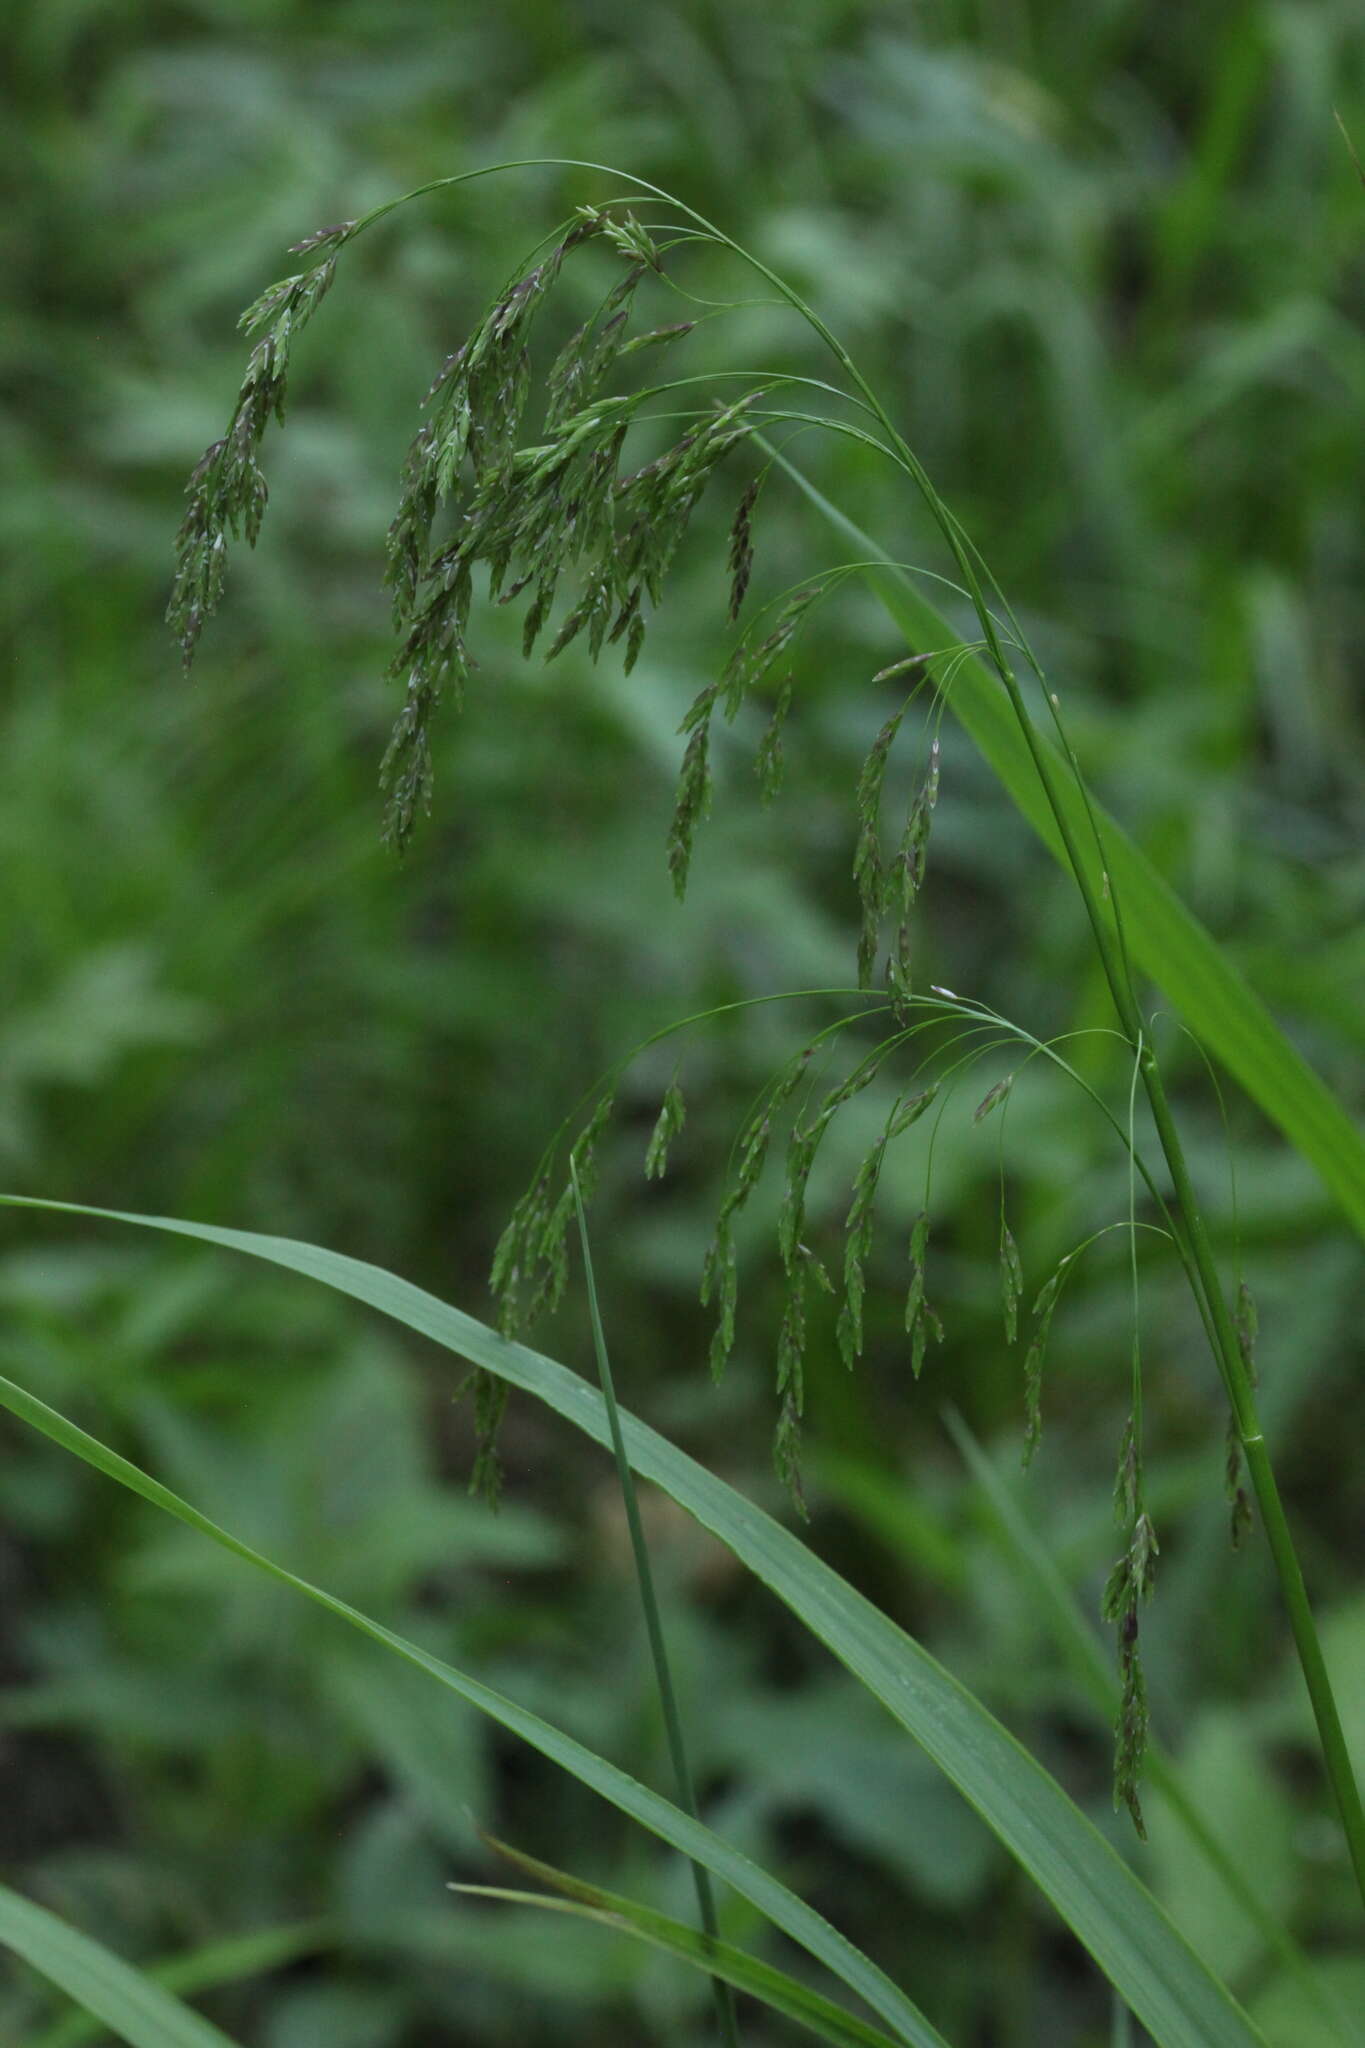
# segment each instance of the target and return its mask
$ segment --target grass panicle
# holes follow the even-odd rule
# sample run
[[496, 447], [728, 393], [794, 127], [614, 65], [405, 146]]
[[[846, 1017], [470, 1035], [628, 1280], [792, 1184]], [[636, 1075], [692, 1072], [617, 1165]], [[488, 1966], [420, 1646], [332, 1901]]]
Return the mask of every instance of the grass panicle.
[[349, 222], [325, 229], [296, 247], [309, 252], [325, 247], [330, 252], [312, 268], [274, 283], [240, 316], [239, 327], [255, 339], [226, 434], [210, 444], [192, 472], [187, 487], [188, 505], [176, 539], [176, 571], [166, 616], [178, 640], [186, 672], [191, 667], [204, 625], [218, 608], [225, 584], [229, 537], [256, 545], [268, 499], [268, 487], [257, 456], [271, 418], [284, 422], [292, 344], [323, 300], [334, 279], [337, 253], [357, 224]]
[[788, 1143], [784, 1194], [778, 1222], [778, 1241], [784, 1267], [791, 1275], [800, 1256], [808, 1182], [818, 1151], [839, 1111], [874, 1081], [881, 1067], [895, 1043], [888, 1039], [866, 1056], [848, 1076], [827, 1093], [811, 1121], [795, 1120]]
[[[584, 634], [591, 657], [620, 642], [630, 672], [697, 504], [726, 458], [749, 442], [788, 471], [792, 468], [763, 436], [774, 420], [822, 422], [766, 405], [785, 373], [745, 372], [737, 396], [665, 415], [652, 402], [684, 385], [608, 391], [621, 360], [685, 337], [691, 321], [628, 335], [640, 289], [666, 281], [662, 247], [624, 202], [581, 207], [508, 283], [434, 380], [407, 461], [389, 541], [389, 576], [400, 643], [392, 670], [405, 692], [382, 768], [386, 836], [401, 850], [432, 797], [431, 721], [443, 698], [458, 700], [475, 665], [466, 641], [477, 572], [485, 572], [491, 601], [523, 606], [523, 652], [545, 643], [551, 659]], [[1130, 885], [1134, 867], [1092, 802], [1053, 693], [1015, 615], [877, 395], [822, 318], [779, 277], [682, 202], [632, 180], [683, 223], [678, 240], [708, 241], [750, 265], [830, 349], [845, 387], [822, 386], [860, 409], [860, 420], [823, 423], [879, 450], [917, 491], [951, 556], [956, 588], [973, 613], [979, 638], [957, 654], [980, 662], [1008, 715], [1081, 898], [1122, 1036], [1134, 1054], [1126, 1141], [1136, 1187], [1133, 1101], [1142, 1088], [1172, 1192], [1158, 1195], [1233, 1412], [1226, 1471], [1235, 1536], [1247, 1522], [1242, 1458], [1262, 1515], [1355, 1867], [1365, 1891], [1365, 1823], [1318, 1638], [1256, 1412], [1253, 1307], [1243, 1288], [1230, 1309], [1154, 1047], [1148, 1044], [1112, 856], [1118, 850]], [[170, 613], [187, 663], [222, 592], [228, 537], [256, 541], [267, 495], [257, 455], [269, 419], [283, 417], [291, 346], [330, 286], [338, 251], [363, 222], [320, 231], [305, 247], [322, 260], [267, 290], [243, 318], [254, 345], [227, 434], [209, 449], [191, 479]], [[710, 744], [716, 706], [733, 720], [754, 690], [776, 697], [755, 765], [765, 798], [778, 788], [793, 676], [775, 673], [814, 603], [866, 561], [819, 575], [766, 607], [690, 710], [667, 861], [681, 896], [712, 791]], [[870, 988], [887, 915], [897, 920], [885, 973], [892, 1015], [903, 1030], [913, 1010], [909, 916], [921, 886], [940, 773], [937, 728], [893, 858], [887, 863], [880, 838], [883, 788], [904, 705], [875, 738], [859, 779], [854, 873], [861, 907], [858, 984]], [[835, 1113], [876, 1075], [891, 1039], [791, 1127], [777, 1236], [788, 1292], [778, 1349], [778, 1466], [798, 1502], [807, 1287], [825, 1273], [803, 1233], [809, 1176]], [[1107, 1583], [1103, 1610], [1118, 1628], [1122, 1703], [1118, 1726], [1116, 1793], [1142, 1831], [1138, 1786], [1147, 1716], [1137, 1617], [1153, 1586], [1157, 1542], [1141, 1489], [1141, 1389], [1135, 1338], [1133, 1401], [1115, 1499], [1127, 1544]], [[504, 1231], [493, 1265], [504, 1327], [515, 1330], [562, 1299], [572, 1188], [557, 1194], [543, 1170]], [[703, 1300], [719, 1310], [710, 1363], [719, 1374], [734, 1347], [737, 1294], [736, 1219], [763, 1169], [775, 1116], [804, 1071], [810, 1047], [746, 1127], [702, 1275]], [[569, 253], [597, 241], [624, 271], [555, 357], [537, 438], [524, 433], [532, 392], [530, 334]], [[862, 1350], [865, 1276], [885, 1141], [863, 1160], [846, 1224], [839, 1348], [850, 1363]], [[915, 1376], [943, 1325], [926, 1297], [927, 1205], [912, 1224], [905, 1322]], [[1043, 1352], [1071, 1253], [1038, 1294], [1025, 1367], [1025, 1461], [1039, 1441]], [[753, 524], [765, 470], [742, 489], [725, 560], [732, 620], [745, 602], [754, 569]], [[1000, 1253], [1006, 1337], [1016, 1341], [1023, 1263], [1002, 1215]], [[635, 468], [626, 460], [633, 428], [680, 419], [676, 438]], [[569, 1157], [587, 1198], [595, 1143], [611, 1105], [606, 1095]], [[1014, 661], [1041, 687], [1059, 743], [1052, 748], [1036, 728]], [[646, 1169], [662, 1172], [682, 1098], [661, 1110]], [[914, 652], [879, 673], [924, 682], [929, 658]], [[1012, 1073], [989, 1088], [972, 1115], [977, 1124], [1009, 1096]], [[491, 1434], [480, 1424], [479, 1468], [495, 1487]], [[575, 595], [555, 627], [560, 585], [571, 576]], [[496, 1427], [491, 1395], [475, 1408]]]
[[680, 773], [673, 817], [668, 837], [668, 864], [677, 897], [681, 900], [685, 896], [697, 827], [709, 812], [712, 795], [712, 781], [709, 763], [710, 722], [702, 722], [695, 727], [687, 744]]

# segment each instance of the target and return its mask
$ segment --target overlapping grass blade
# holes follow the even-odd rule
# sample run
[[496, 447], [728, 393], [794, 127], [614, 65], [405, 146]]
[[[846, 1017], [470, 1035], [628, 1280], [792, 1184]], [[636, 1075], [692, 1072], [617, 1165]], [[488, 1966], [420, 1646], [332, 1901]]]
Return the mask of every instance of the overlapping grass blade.
[[[1052, 1903], [1161, 2048], [1246, 2048], [1264, 2038], [1189, 1946], [1125, 1863], [1036, 1761], [925, 1650], [780, 1525], [637, 1419], [621, 1414], [632, 1469], [660, 1486], [724, 1542], [878, 1698], [970, 1802]], [[602, 1445], [610, 1438], [601, 1396], [577, 1375], [384, 1270], [315, 1246], [213, 1226], [17, 1197], [0, 1197], [15, 1205], [135, 1224], [244, 1252], [322, 1282], [370, 1306], [538, 1398]], [[567, 1766], [615, 1800], [652, 1801], [655, 1830], [726, 1878], [709, 1833], [700, 1854], [680, 1814], [560, 1735], [237, 1542], [12, 1383], [0, 1381], [0, 1400], [101, 1468], [430, 1670], [510, 1726], [526, 1723], [537, 1746], [574, 1755]]]
[[[1131, 954], [1176, 1006], [1187, 1025], [1311, 1164], [1359, 1230], [1365, 1236], [1365, 1138], [1198, 919], [1186, 908], [1141, 850], [1091, 796], [1091, 807], [1100, 826]], [[1025, 818], [1059, 861], [1066, 865], [1059, 832], [1007, 698], [983, 660], [965, 653], [955, 665], [947, 702]], [[913, 648], [951, 645], [956, 631], [904, 571], [890, 564], [866, 572], [882, 603]], [[873, 561], [885, 552], [782, 455], [775, 458], [830, 522], [855, 543], [860, 559]], [[1058, 780], [1071, 827], [1082, 845], [1091, 843], [1085, 803], [1059, 758]]]
[[[553, 1726], [239, 1540], [151, 1476], [14, 1383], [0, 1377], [0, 1404], [78, 1457], [275, 1580], [300, 1593], [418, 1668], [519, 1737], [654, 1833], [722, 1879], [827, 1968], [915, 2048], [949, 2048], [940, 2034], [891, 1979], [786, 1887], [701, 1824]], [[587, 1394], [606, 1442], [600, 1396], [560, 1366], [551, 1371]], [[390, 1278], [374, 1268], [359, 1268], [379, 1279]], [[627, 1433], [640, 1427], [621, 1414]], [[411, 1289], [437, 1310], [443, 1305]], [[283, 1249], [287, 1240], [262, 1240]], [[509, 1352], [521, 1349], [495, 1338]]]
[[744, 1992], [838, 2048], [896, 2048], [892, 2036], [850, 2014], [790, 1976], [755, 1957], [675, 1919], [492, 1842], [502, 1855], [561, 1895], [557, 1897], [494, 1886], [461, 1884], [450, 1887], [457, 1893], [563, 1913], [626, 1934]]
[[[145, 1967], [144, 1976], [182, 1998], [272, 1972], [337, 1943], [339, 1928], [323, 1919], [269, 1926], [223, 1937]], [[25, 2044], [25, 2048], [82, 2048], [90, 2041], [102, 2041], [107, 2031], [101, 2019], [82, 2007], [72, 2007]]]
[[131, 2048], [235, 2048], [229, 2036], [181, 2003], [171, 1992], [45, 1908], [0, 1885], [0, 1941], [94, 2016]]

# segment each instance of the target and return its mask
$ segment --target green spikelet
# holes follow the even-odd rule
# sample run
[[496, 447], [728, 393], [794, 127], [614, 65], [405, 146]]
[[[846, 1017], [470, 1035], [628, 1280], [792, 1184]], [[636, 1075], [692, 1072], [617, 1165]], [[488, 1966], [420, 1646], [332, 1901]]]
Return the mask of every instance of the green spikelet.
[[737, 1298], [737, 1259], [729, 1215], [723, 1211], [704, 1263], [700, 1294], [703, 1306], [709, 1306], [714, 1295], [718, 1311], [716, 1328], [710, 1345], [709, 1364], [713, 1380], [720, 1382], [735, 1341]]
[[1224, 1489], [1230, 1512], [1229, 1535], [1232, 1548], [1237, 1550], [1253, 1526], [1253, 1513], [1250, 1498], [1242, 1481], [1243, 1462], [1241, 1437], [1235, 1414], [1229, 1412], [1225, 1442]]
[[668, 865], [678, 900], [684, 899], [691, 862], [696, 826], [710, 809], [711, 783], [709, 764], [709, 721], [697, 725], [687, 746], [680, 774], [674, 813], [668, 841]]
[[1010, 1074], [992, 1086], [974, 1110], [972, 1121], [974, 1125], [984, 1120], [998, 1104], [1007, 1097], [1013, 1087], [1014, 1075]]
[[1141, 1451], [1134, 1417], [1130, 1414], [1122, 1440], [1114, 1490], [1115, 1518], [1128, 1529], [1128, 1546], [1109, 1574], [1100, 1606], [1103, 1618], [1116, 1626], [1122, 1695], [1115, 1727], [1114, 1806], [1126, 1806], [1140, 1839], [1147, 1839], [1139, 1792], [1148, 1732], [1147, 1694], [1141, 1660], [1139, 1608], [1151, 1598], [1159, 1547], [1155, 1531], [1145, 1507]]
[[800, 1262], [790, 1276], [777, 1354], [777, 1387], [779, 1410], [773, 1445], [774, 1465], [801, 1518], [808, 1518], [800, 1471], [801, 1422], [804, 1411], [804, 1357], [807, 1329], [805, 1295], [807, 1274], [805, 1263]]
[[1259, 1383], [1259, 1377], [1256, 1361], [1256, 1345], [1259, 1332], [1259, 1317], [1256, 1304], [1244, 1279], [1238, 1283], [1234, 1321], [1242, 1358], [1253, 1386]]
[[944, 1335], [941, 1319], [926, 1299], [925, 1274], [929, 1233], [928, 1211], [921, 1211], [913, 1223], [910, 1238], [911, 1278], [905, 1310], [905, 1326], [911, 1342], [911, 1365], [913, 1376], [918, 1379], [922, 1371], [930, 1335], [940, 1344]]
[[938, 1092], [937, 1083], [895, 1103], [883, 1134], [862, 1161], [855, 1179], [852, 1203], [847, 1215], [844, 1260], [844, 1297], [835, 1332], [841, 1355], [850, 1370], [863, 1349], [863, 1306], [865, 1295], [865, 1268], [872, 1244], [876, 1197], [888, 1145], [922, 1116]]
[[1015, 1239], [1002, 1214], [1000, 1241], [1000, 1258], [1003, 1316], [1007, 1344], [1012, 1346], [1016, 1340], [1018, 1324], [1018, 1310], [1023, 1291], [1023, 1275], [1022, 1264]]
[[779, 793], [784, 775], [784, 762], [782, 736], [792, 699], [793, 686], [791, 677], [787, 677], [780, 687], [769, 723], [760, 742], [755, 761], [755, 770], [759, 780], [762, 802], [771, 803]]
[[858, 954], [859, 987], [869, 988], [876, 956], [881, 917], [885, 906], [885, 885], [880, 846], [880, 809], [882, 792], [890, 751], [904, 715], [903, 708], [886, 721], [876, 738], [861, 770], [856, 803], [858, 831], [853, 872], [858, 891], [862, 920]]
[[798, 1255], [809, 1257], [800, 1244], [804, 1222], [806, 1193], [810, 1174], [821, 1144], [839, 1109], [870, 1085], [892, 1046], [889, 1040], [866, 1057], [853, 1072], [827, 1094], [810, 1123], [796, 1122], [788, 1143], [786, 1182], [778, 1226], [779, 1247], [787, 1273], [794, 1271]]
[[675, 1074], [665, 1094], [646, 1152], [645, 1168], [646, 1178], [661, 1178], [666, 1171], [669, 1147], [684, 1126], [686, 1113], [682, 1092]]
[[1033, 1305], [1034, 1326], [1024, 1365], [1025, 1423], [1023, 1462], [1026, 1467], [1031, 1462], [1040, 1442], [1042, 1422], [1041, 1399], [1043, 1370], [1052, 1319], [1061, 1289], [1067, 1279], [1074, 1254], [1067, 1254], [1061, 1260], [1038, 1294]]
[[753, 561], [752, 518], [762, 487], [765, 473], [761, 472], [749, 484], [740, 500], [731, 529], [727, 567], [732, 581], [727, 618], [733, 623], [738, 618], [751, 578]]
[[875, 1200], [888, 1138], [884, 1135], [861, 1162], [854, 1184], [853, 1200], [847, 1216], [844, 1261], [844, 1298], [836, 1328], [837, 1341], [845, 1365], [851, 1369], [863, 1348], [863, 1304], [865, 1292], [865, 1265], [872, 1246]]
[[469, 1488], [471, 1494], [482, 1498], [491, 1509], [496, 1510], [500, 1502], [502, 1487], [502, 1469], [498, 1448], [498, 1437], [509, 1394], [507, 1383], [480, 1367], [471, 1375], [468, 1384], [472, 1389], [474, 1404], [476, 1447]]

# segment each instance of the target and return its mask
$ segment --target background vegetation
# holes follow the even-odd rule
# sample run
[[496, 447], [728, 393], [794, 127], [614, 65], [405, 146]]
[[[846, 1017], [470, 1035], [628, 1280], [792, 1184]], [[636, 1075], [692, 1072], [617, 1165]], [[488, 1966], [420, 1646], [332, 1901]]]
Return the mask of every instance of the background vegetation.
[[[269, 453], [274, 525], [186, 685], [161, 621], [184, 474], [227, 413], [241, 360], [232, 322], [300, 235], [439, 174], [508, 155], [590, 154], [672, 187], [774, 263], [839, 326], [1030, 624], [1099, 788], [1339, 1093], [1357, 1092], [1363, 1038], [1360, 657], [1365, 608], [1365, 202], [1331, 113], [1365, 136], [1365, 27], [1346, 0], [1176, 11], [1125, 4], [757, 4], [447, 10], [426, 0], [18, 2], [0, 28], [14, 99], [3, 226], [0, 764], [0, 1186], [307, 1237], [391, 1266], [482, 1315], [491, 1247], [547, 1136], [606, 1064], [674, 1016], [751, 993], [849, 981], [858, 917], [850, 861], [858, 765], [892, 702], [868, 678], [902, 651], [872, 598], [851, 591], [804, 638], [784, 799], [759, 808], [740, 732], [680, 910], [663, 857], [680, 715], [728, 647], [716, 561], [744, 474], [714, 496], [638, 668], [524, 665], [505, 613], [482, 618], [480, 687], [440, 729], [436, 812], [401, 869], [379, 846], [376, 766], [394, 709], [380, 552], [418, 399], [519, 253], [592, 183], [528, 173], [427, 202], [363, 241], [295, 357], [292, 424]], [[687, 1871], [509, 1742], [8, 1421], [0, 1483], [0, 1875], [137, 1961], [275, 1929], [275, 1966], [213, 1993], [204, 2008], [259, 2048], [711, 2039], [705, 1982], [603, 1937], [449, 1901], [446, 1879], [487, 1874], [467, 1814], [535, 1853], [685, 1914]], [[275, 1555], [562, 1724], [642, 1778], [666, 1783], [662, 1737], [609, 1463], [525, 1402], [509, 1411], [501, 1516], [465, 1499], [472, 1435], [448, 1363], [329, 1298], [213, 1254], [15, 1214], [0, 1224], [0, 1364]], [[1109, 1736], [939, 1418], [953, 1402], [1016, 1487], [1030, 1524], [1092, 1613], [1114, 1543], [1108, 1491], [1127, 1398], [1128, 1282], [1119, 1238], [1072, 1282], [1054, 1329], [1043, 1452], [1019, 1482], [1020, 1368], [998, 1328], [996, 1149], [991, 1131], [944, 1151], [934, 1186], [943, 1346], [911, 1385], [897, 1299], [916, 1186], [889, 1187], [862, 1371], [847, 1376], [825, 1329], [810, 1358], [808, 1490], [815, 1543], [970, 1683], [1137, 1857], [1143, 1874], [1281, 2042], [1313, 2044], [1296, 1995], [1151, 1808], [1147, 1850], [1109, 1818]], [[900, 1977], [954, 2041], [1002, 2044], [1107, 2039], [1104, 1987], [960, 1804], [752, 1583], [659, 1500], [651, 1525], [707, 1817], [771, 1864]], [[1144, 1283], [1151, 1477], [1164, 1569], [1145, 1635], [1154, 1720], [1250, 1875], [1349, 1999], [1365, 2000], [1349, 1883], [1261, 1547], [1227, 1551], [1220, 1400], [1176, 1280], [1154, 1263]], [[780, 1501], [769, 1458], [776, 1261], [756, 1231], [730, 1375], [713, 1390], [695, 1285], [728, 1146], [758, 1086], [813, 1022], [784, 1005], [711, 1030], [684, 1053], [690, 1121], [662, 1187], [640, 1168], [673, 1053], [639, 1067], [605, 1144], [594, 1237], [622, 1399], [758, 1499]], [[1263, 1396], [1361, 1768], [1365, 1766], [1358, 1257], [1318, 1180], [1230, 1093], [1242, 1254], [1261, 1311]], [[949, 722], [918, 970], [1048, 1033], [1109, 1020], [1075, 899]], [[1041, 1074], [1012, 1101], [1008, 1147], [1015, 1230], [1034, 1287], [1083, 1231], [1126, 1208], [1122, 1162]], [[1222, 1128], [1198, 1055], [1167, 1031], [1203, 1191], [1233, 1253]], [[795, 497], [770, 488], [760, 531], [760, 597], [833, 558], [830, 537]], [[819, 453], [821, 480], [898, 556], [917, 549], [883, 474], [837, 443]], [[0, 2037], [75, 2040], [37, 1978], [0, 1977]], [[747, 360], [821, 369], [792, 322], [752, 315]], [[587, 1370], [590, 1335], [576, 1287], [543, 1348]], [[854, 1137], [811, 1197], [814, 1227], [840, 1222]], [[1124, 1085], [1099, 1038], [1084, 1055], [1096, 1085]], [[705, 332], [693, 366], [734, 357]]]

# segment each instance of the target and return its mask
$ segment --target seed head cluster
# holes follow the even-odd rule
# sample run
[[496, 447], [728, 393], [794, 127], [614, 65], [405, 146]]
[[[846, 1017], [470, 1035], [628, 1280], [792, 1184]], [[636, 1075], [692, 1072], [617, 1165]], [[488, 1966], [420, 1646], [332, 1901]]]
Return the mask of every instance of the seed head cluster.
[[[686, 413], [684, 429], [649, 459], [632, 463], [633, 430], [663, 424], [651, 401], [680, 387], [608, 389], [629, 357], [664, 351], [693, 331], [692, 319], [630, 332], [641, 286], [665, 278], [664, 249], [627, 208], [580, 207], [547, 249], [513, 276], [433, 379], [403, 469], [399, 504], [388, 533], [386, 578], [400, 644], [390, 669], [404, 695], [382, 763], [386, 840], [403, 851], [432, 799], [432, 722], [443, 699], [457, 706], [477, 665], [467, 640], [477, 577], [497, 605], [521, 605], [523, 654], [543, 643], [547, 662], [581, 639], [592, 659], [618, 644], [630, 673], [695, 510], [722, 465], [768, 423], [762, 401], [786, 378], [756, 374], [737, 397]], [[787, 1131], [776, 1235], [785, 1291], [776, 1350], [775, 1468], [804, 1516], [800, 1455], [812, 1299], [839, 1294], [836, 1344], [850, 1369], [865, 1349], [864, 1311], [878, 1197], [890, 1147], [937, 1102], [941, 1081], [898, 1093], [857, 1170], [844, 1223], [840, 1288], [807, 1238], [810, 1180], [830, 1128], [912, 1035], [910, 917], [922, 884], [941, 771], [937, 719], [897, 836], [883, 831], [889, 771], [910, 704], [927, 683], [939, 702], [946, 684], [919, 653], [900, 658], [873, 679], [905, 687], [874, 739], [858, 778], [853, 876], [860, 908], [858, 987], [870, 990], [881, 955], [894, 1032], [821, 1095], [813, 1080], [828, 1034], [822, 1032], [779, 1070], [738, 1138], [701, 1276], [701, 1301], [716, 1314], [709, 1366], [719, 1379], [735, 1347], [739, 1292], [736, 1228], [764, 1172], [777, 1131]], [[191, 473], [169, 613], [187, 668], [223, 591], [230, 539], [256, 544], [268, 498], [258, 454], [270, 420], [284, 420], [292, 345], [322, 302], [357, 222], [338, 222], [294, 245], [310, 264], [268, 288], [240, 319], [253, 344], [228, 428]], [[783, 782], [783, 737], [795, 693], [790, 651], [815, 608], [857, 565], [819, 574], [765, 607], [683, 718], [685, 745], [667, 846], [677, 894], [685, 892], [698, 827], [711, 805], [714, 714], [733, 722], [754, 697], [768, 710], [754, 765], [765, 802]], [[518, 1336], [564, 1297], [575, 1183], [587, 1201], [614, 1097], [605, 1088], [569, 1152], [570, 1173], [560, 1180], [552, 1146], [500, 1237], [491, 1274], [503, 1334]], [[1114, 1500], [1127, 1543], [1106, 1584], [1102, 1611], [1117, 1626], [1122, 1699], [1116, 1730], [1115, 1794], [1144, 1833], [1138, 1786], [1147, 1734], [1147, 1701], [1139, 1649], [1139, 1610], [1152, 1593], [1158, 1542], [1144, 1502], [1139, 1422], [1129, 1418]], [[533, 421], [532, 332], [569, 256], [595, 242], [619, 267], [606, 294], [553, 358]], [[910, 1226], [904, 1321], [909, 1369], [917, 1378], [944, 1327], [926, 1292], [931, 1218], [926, 1205]], [[1054, 1310], [1075, 1265], [1068, 1253], [1036, 1296], [1024, 1369], [1025, 1463], [1039, 1443], [1043, 1362]], [[755, 516], [770, 469], [766, 463], [744, 485], [728, 532], [728, 619], [738, 620], [753, 578]], [[477, 1439], [474, 1485], [496, 1499], [500, 1478], [496, 1446], [507, 1383], [479, 1370], [471, 1376]], [[687, 1118], [677, 1074], [667, 1087], [646, 1153], [646, 1177], [661, 1178]], [[1005, 1341], [1016, 1343], [1024, 1294], [1023, 1262], [1002, 1210], [999, 1251]], [[1235, 1428], [1225, 1462], [1235, 1541], [1249, 1519]], [[1243, 1288], [1237, 1318], [1245, 1363], [1254, 1378], [1255, 1309]], [[1006, 1075], [976, 1105], [976, 1123], [1006, 1100], [1015, 1077]]]
[[271, 418], [284, 421], [291, 347], [329, 290], [334, 277], [337, 253], [354, 229], [354, 221], [322, 229], [295, 246], [291, 253], [328, 252], [318, 264], [269, 287], [241, 316], [238, 327], [249, 335], [256, 335], [227, 432], [208, 447], [190, 476], [187, 492], [189, 502], [177, 538], [177, 569], [166, 619], [177, 635], [186, 669], [191, 665], [204, 624], [219, 606], [225, 582], [229, 535], [256, 544], [267, 502], [267, 485], [256, 456]]

